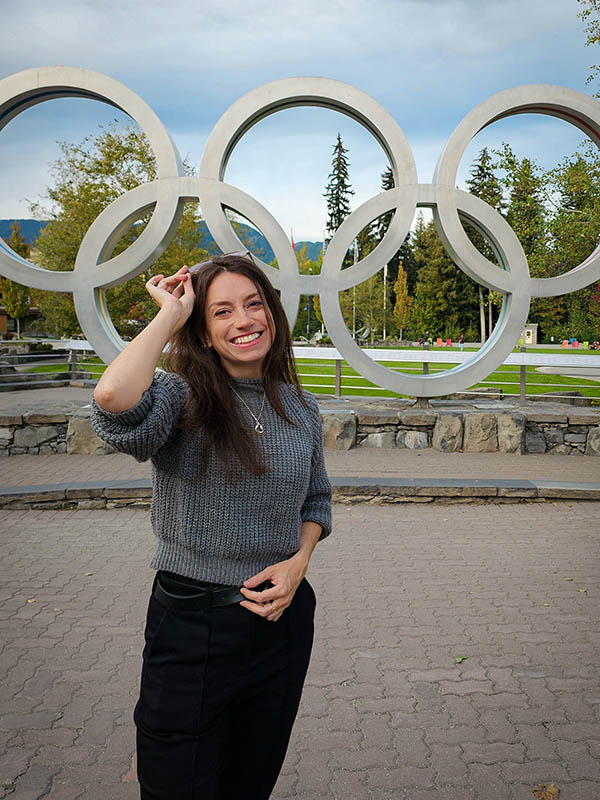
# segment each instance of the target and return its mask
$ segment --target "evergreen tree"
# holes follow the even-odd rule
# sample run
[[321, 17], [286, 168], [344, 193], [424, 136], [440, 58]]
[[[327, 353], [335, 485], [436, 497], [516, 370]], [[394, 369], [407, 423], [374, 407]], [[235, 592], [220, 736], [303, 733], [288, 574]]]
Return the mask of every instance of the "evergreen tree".
[[411, 335], [415, 338], [428, 332], [434, 337], [457, 339], [462, 332], [468, 338], [472, 338], [476, 330], [477, 306], [473, 304], [474, 284], [454, 263], [448, 255], [438, 235], [433, 222], [426, 224], [420, 214], [413, 237], [413, 243], [418, 273], [410, 324]]
[[[81, 144], [60, 143], [61, 157], [51, 166], [55, 184], [48, 189], [48, 198], [53, 204], [50, 212], [38, 205], [31, 206], [35, 215], [50, 217], [37, 241], [34, 256], [37, 263], [47, 269], [60, 270], [73, 269], [78, 250], [85, 233], [102, 210], [118, 196], [140, 184], [156, 179], [156, 162], [148, 140], [144, 134], [128, 126], [121, 130], [114, 124], [95, 135], [86, 137]], [[186, 204], [182, 220], [175, 236], [168, 248], [149, 270], [126, 283], [108, 290], [106, 294], [109, 311], [117, 329], [122, 335], [135, 333], [135, 323], [143, 327], [158, 310], [144, 288], [145, 283], [152, 274], [174, 272], [184, 263], [192, 264], [207, 258], [207, 252], [203, 247], [197, 205]], [[39, 292], [34, 293], [50, 332], [68, 336], [80, 331], [74, 310], [72, 298], [68, 293]], [[140, 235], [151, 215], [149, 214], [125, 232], [115, 247], [114, 254], [121, 252]], [[186, 167], [187, 174], [193, 173]]]
[[[30, 292], [28, 288], [6, 278], [2, 278], [0, 282], [0, 289], [2, 293], [2, 302], [5, 307], [7, 314], [15, 320], [17, 336], [20, 340], [21, 334], [20, 320], [27, 315], [30, 304]], [[15, 221], [11, 225], [11, 234], [7, 242], [14, 252], [26, 259], [30, 259], [30, 246], [21, 234], [19, 222]]]
[[[505, 143], [501, 151], [499, 164], [505, 171], [504, 184], [510, 196], [506, 209], [506, 218], [524, 249], [532, 277], [541, 278], [550, 277], [553, 269], [550, 259], [548, 227], [546, 203], [547, 176], [528, 158], [519, 159]], [[532, 298], [530, 313], [530, 320], [538, 323], [545, 335], [556, 326], [564, 313], [564, 300], [561, 296], [550, 298]]]
[[[549, 223], [550, 245], [547, 260], [546, 276], [560, 275], [581, 263], [595, 250], [600, 239], [600, 158], [595, 147], [591, 145], [586, 149], [564, 160], [549, 176], [554, 194], [558, 196], [559, 203]], [[600, 331], [597, 301], [598, 287], [590, 286], [558, 298], [539, 298], [553, 304], [555, 315], [550, 321], [546, 334], [552, 333], [555, 337], [576, 336], [583, 340], [598, 339]]]
[[[399, 264], [402, 264], [407, 276], [408, 291], [411, 296], [414, 292], [417, 276], [417, 272], [413, 250], [411, 246], [409, 232], [399, 250], [388, 262], [388, 277], [393, 285], [398, 277]], [[383, 238], [388, 229], [394, 214], [393, 209], [380, 216], [373, 224], [375, 241], [379, 243]], [[384, 192], [395, 187], [391, 167], [388, 166], [381, 176], [381, 187]]]
[[327, 242], [333, 235], [350, 213], [350, 196], [354, 194], [349, 181], [349, 163], [346, 155], [348, 151], [343, 146], [339, 132], [333, 150], [332, 169], [329, 175], [324, 196], [327, 200], [328, 217], [326, 227], [329, 236]]
[[[481, 199], [493, 208], [501, 212], [503, 208], [503, 195], [502, 186], [495, 174], [493, 160], [487, 148], [483, 148], [480, 152], [470, 171], [470, 178], [465, 182], [470, 193]], [[480, 338], [482, 343], [486, 340], [492, 329], [492, 305], [500, 305], [502, 296], [489, 290], [485, 290], [487, 294], [489, 324], [487, 334], [486, 329], [484, 299], [484, 289], [479, 285], [478, 290], [478, 297], [480, 320]], [[492, 248], [480, 232], [468, 223], [464, 223], [465, 230], [476, 248], [490, 261], [497, 262]]]

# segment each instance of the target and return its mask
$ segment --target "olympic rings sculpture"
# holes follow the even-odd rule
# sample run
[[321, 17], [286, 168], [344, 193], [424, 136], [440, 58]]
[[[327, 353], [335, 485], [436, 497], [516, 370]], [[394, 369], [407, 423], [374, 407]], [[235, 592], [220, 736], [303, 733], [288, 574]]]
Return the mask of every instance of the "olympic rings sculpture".
[[[324, 78], [295, 78], [276, 81], [253, 90], [234, 103], [217, 122], [207, 141], [198, 177], [185, 177], [176, 147], [159, 119], [143, 100], [124, 85], [104, 75], [80, 68], [50, 67], [19, 72], [0, 81], [0, 129], [27, 108], [55, 97], [82, 97], [99, 100], [122, 110], [137, 122], [148, 137], [157, 161], [157, 179], [121, 195], [98, 216], [82, 240], [73, 271], [47, 271], [21, 258], [0, 240], [0, 274], [33, 288], [73, 293], [77, 317], [90, 343], [105, 362], [110, 362], [124, 346], [107, 312], [104, 291], [143, 272], [163, 253], [175, 233], [186, 201], [199, 201], [208, 229], [223, 252], [244, 250], [224, 212], [229, 208], [250, 220], [265, 235], [277, 259], [278, 269], [257, 260], [279, 292], [291, 326], [295, 322], [300, 294], [319, 295], [323, 318], [330, 337], [345, 360], [368, 380], [395, 392], [422, 398], [460, 391], [490, 375], [511, 352], [526, 323], [531, 297], [564, 295], [600, 280], [600, 247], [583, 262], [560, 277], [532, 279], [525, 254], [513, 230], [498, 212], [476, 197], [456, 188], [457, 169], [466, 147], [479, 130], [500, 119], [522, 113], [539, 113], [557, 117], [575, 125], [600, 147], [600, 103], [575, 90], [549, 85], [523, 86], [503, 91], [482, 102], [461, 121], [442, 151], [432, 184], [418, 184], [413, 156], [403, 132], [389, 113], [370, 96], [350, 85]], [[288, 237], [273, 216], [252, 197], [223, 181], [228, 161], [240, 138], [261, 119], [282, 109], [298, 106], [319, 106], [345, 113], [373, 134], [390, 161], [395, 187], [368, 200], [348, 217], [334, 235], [326, 251], [320, 275], [301, 275]], [[416, 207], [431, 207], [439, 235], [455, 263], [476, 282], [504, 295], [499, 321], [485, 345], [467, 361], [442, 373], [416, 376], [395, 372], [375, 362], [355, 343], [342, 318], [338, 293], [370, 278], [397, 253], [409, 230]], [[383, 239], [373, 251], [356, 264], [342, 271], [342, 261], [358, 232], [383, 213], [393, 210], [395, 214]], [[481, 255], [466, 236], [460, 218], [478, 228], [493, 246], [499, 266]], [[113, 249], [124, 231], [152, 209], [152, 215], [144, 231], [128, 249], [113, 258]]]

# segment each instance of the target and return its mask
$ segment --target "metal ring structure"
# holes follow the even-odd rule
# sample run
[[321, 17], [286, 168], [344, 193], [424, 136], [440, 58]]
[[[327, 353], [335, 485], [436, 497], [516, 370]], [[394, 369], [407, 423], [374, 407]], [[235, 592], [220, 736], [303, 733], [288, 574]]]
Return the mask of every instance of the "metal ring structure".
[[[110, 362], [125, 345], [113, 325], [106, 307], [104, 291], [141, 273], [163, 253], [176, 232], [185, 202], [198, 201], [211, 234], [223, 252], [244, 249], [227, 217], [226, 210], [236, 211], [260, 229], [272, 248], [279, 268], [258, 262], [280, 293], [291, 326], [295, 322], [300, 294], [319, 295], [327, 332], [347, 363], [372, 382], [395, 392], [424, 398], [460, 391], [493, 373], [511, 351], [526, 323], [531, 296], [553, 296], [573, 291], [600, 279], [600, 248], [564, 275], [545, 279], [532, 279], [522, 246], [504, 218], [482, 200], [455, 188], [459, 163], [469, 142], [480, 130], [498, 120], [519, 113], [545, 113], [573, 123], [600, 146], [600, 103], [575, 90], [545, 85], [519, 87], [502, 92], [481, 103], [456, 127], [440, 157], [432, 184], [418, 184], [413, 156], [402, 130], [381, 104], [353, 86], [325, 78], [294, 78], [275, 81], [245, 94], [226, 111], [208, 137], [198, 177], [184, 177], [177, 149], [157, 116], [133, 91], [105, 75], [78, 68], [48, 67], [18, 73], [0, 81], [0, 129], [25, 109], [55, 97], [84, 97], [114, 105], [133, 118], [147, 135], [157, 160], [157, 179], [117, 198], [96, 218], [83, 239], [72, 271], [52, 272], [28, 263], [0, 241], [0, 271], [8, 278], [38, 289], [72, 292], [79, 321], [90, 343], [105, 362]], [[270, 114], [296, 106], [324, 107], [344, 113], [366, 128], [380, 144], [391, 165], [395, 187], [365, 202], [340, 225], [326, 251], [320, 275], [300, 275], [291, 243], [273, 215], [252, 197], [224, 181], [227, 165], [234, 148], [247, 131]], [[475, 281], [504, 295], [503, 306], [496, 327], [485, 345], [467, 361], [443, 373], [418, 376], [400, 373], [378, 364], [357, 346], [345, 324], [339, 304], [339, 293], [373, 276], [394, 256], [407, 236], [416, 207], [431, 207], [438, 232], [454, 262]], [[354, 237], [369, 223], [390, 210], [395, 213], [382, 241], [369, 255], [348, 269], [341, 266]], [[465, 233], [461, 220], [466, 220], [481, 231], [495, 249], [497, 265], [478, 252]], [[153, 213], [144, 231], [128, 249], [112, 258], [115, 245], [130, 226], [149, 212]]]

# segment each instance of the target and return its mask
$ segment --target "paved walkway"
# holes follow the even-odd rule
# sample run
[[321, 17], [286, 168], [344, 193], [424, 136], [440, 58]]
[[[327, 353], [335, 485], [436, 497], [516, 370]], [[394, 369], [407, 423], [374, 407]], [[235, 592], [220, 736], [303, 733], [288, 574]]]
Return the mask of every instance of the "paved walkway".
[[[511, 506], [427, 505], [335, 507], [335, 533], [317, 548], [309, 574], [319, 597], [316, 642], [301, 709], [274, 800], [447, 800], [532, 800], [536, 784], [557, 784], [561, 800], [596, 800], [600, 795], [600, 604], [598, 503]], [[82, 512], [5, 511], [0, 522], [2, 557], [0, 564], [0, 753], [0, 796], [20, 800], [131, 800], [139, 795], [130, 770], [135, 738], [130, 714], [136, 697], [145, 606], [151, 573], [147, 565], [153, 544], [146, 514], [121, 510]]]
[[[593, 483], [600, 481], [600, 459], [589, 457], [530, 455], [523, 456], [498, 453], [467, 454], [463, 453], [440, 453], [431, 449], [419, 451], [400, 449], [385, 450], [362, 448], [356, 448], [345, 452], [326, 450], [326, 465], [330, 475], [344, 477], [462, 478], [469, 479], [475, 478], [549, 480]], [[151, 468], [148, 463], [139, 463], [127, 455], [113, 454], [106, 456], [91, 456], [77, 455], [13, 456], [0, 460], [0, 487], [26, 486], [74, 481], [130, 480], [150, 478]]]

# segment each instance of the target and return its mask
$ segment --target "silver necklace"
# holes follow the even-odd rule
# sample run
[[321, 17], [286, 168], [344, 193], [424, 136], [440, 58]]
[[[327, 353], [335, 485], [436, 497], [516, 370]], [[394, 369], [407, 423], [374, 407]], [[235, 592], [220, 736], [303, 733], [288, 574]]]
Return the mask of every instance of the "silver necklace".
[[260, 435], [264, 434], [264, 427], [260, 419], [262, 415], [264, 407], [266, 396], [266, 391], [263, 391], [263, 397], [261, 407], [258, 416], [254, 414], [252, 410], [244, 400], [235, 389], [236, 388], [231, 387], [234, 393], [250, 413], [255, 422], [254, 431]]

